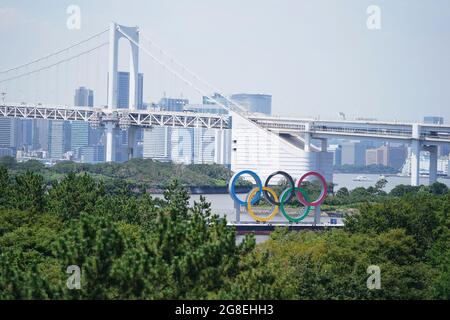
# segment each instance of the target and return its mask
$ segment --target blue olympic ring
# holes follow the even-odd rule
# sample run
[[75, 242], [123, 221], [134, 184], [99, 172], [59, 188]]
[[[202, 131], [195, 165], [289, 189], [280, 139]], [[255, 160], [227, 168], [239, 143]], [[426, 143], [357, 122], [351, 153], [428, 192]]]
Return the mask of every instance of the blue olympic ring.
[[229, 192], [234, 201], [238, 202], [240, 205], [245, 206], [248, 204], [247, 201], [239, 199], [235, 191], [236, 183], [239, 178], [243, 175], [247, 174], [251, 176], [255, 180], [258, 190], [259, 190], [257, 194], [253, 199], [251, 202], [252, 205], [256, 204], [260, 199], [262, 195], [263, 186], [260, 178], [254, 171], [248, 170], [244, 170], [242, 171], [234, 174], [230, 181], [229, 186]]

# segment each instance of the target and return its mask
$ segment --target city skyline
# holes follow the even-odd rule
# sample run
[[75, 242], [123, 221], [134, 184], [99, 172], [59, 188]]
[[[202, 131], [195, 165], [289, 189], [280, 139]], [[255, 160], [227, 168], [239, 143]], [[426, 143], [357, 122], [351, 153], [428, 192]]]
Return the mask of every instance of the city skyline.
[[[0, 66], [0, 70], [46, 54], [104, 29], [110, 20], [139, 25], [167, 50], [227, 94], [242, 92], [271, 94], [273, 98], [273, 114], [306, 117], [337, 118], [339, 112], [354, 116], [396, 120], [417, 121], [428, 115], [444, 117], [445, 121], [450, 118], [450, 110], [447, 106], [450, 97], [445, 88], [449, 83], [450, 64], [445, 58], [450, 50], [443, 40], [450, 34], [450, 28], [446, 22], [449, 5], [441, 3], [430, 8], [417, 1], [389, 3], [383, 1], [377, 4], [381, 7], [382, 25], [381, 30], [369, 30], [366, 25], [368, 1], [351, 1], [339, 7], [323, 1], [283, 2], [276, 8], [273, 1], [247, 2], [243, 4], [233, 1], [210, 6], [205, 2], [168, 3], [135, 1], [123, 10], [124, 3], [116, 1], [111, 3], [79, 1], [82, 17], [81, 30], [69, 30], [66, 26], [68, 1], [55, 4], [44, 1], [37, 4], [24, 1], [3, 1], [0, 5], [0, 38], [3, 46], [7, 43], [15, 50], [6, 50]], [[189, 90], [170, 89], [170, 80], [165, 79], [168, 90], [156, 89], [157, 80], [144, 62], [140, 70], [149, 80], [144, 87], [144, 102], [151, 96], [162, 96], [162, 91], [169, 91], [168, 96], [177, 97], [182, 94], [194, 102], [201, 102], [188, 96]], [[87, 83], [75, 83], [75, 87], [84, 85], [97, 91], [100, 102], [105, 94], [106, 70], [87, 70], [100, 74], [101, 79], [88, 79]], [[35, 51], [18, 50], [23, 42], [28, 42]], [[222, 24], [225, 18], [233, 18], [237, 24]], [[95, 57], [91, 57], [90, 65], [95, 66]], [[13, 36], [9, 31], [12, 27], [15, 31]], [[63, 92], [54, 88], [54, 93]]]

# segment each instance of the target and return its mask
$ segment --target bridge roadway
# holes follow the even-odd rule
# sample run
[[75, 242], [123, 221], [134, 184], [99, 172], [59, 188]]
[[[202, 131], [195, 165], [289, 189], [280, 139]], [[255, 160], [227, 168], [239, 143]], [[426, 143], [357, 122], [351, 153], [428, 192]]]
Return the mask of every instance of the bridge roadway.
[[0, 117], [6, 117], [32, 119], [61, 120], [68, 121], [82, 121], [89, 122], [92, 127], [98, 127], [108, 123], [114, 123], [123, 129], [133, 126], [143, 127], [164, 126], [191, 128], [226, 129], [231, 129], [231, 123], [229, 117], [215, 114], [208, 114], [185, 112], [170, 112], [164, 111], [140, 110], [116, 109], [112, 111], [106, 107], [78, 107], [56, 106], [38, 105], [34, 106], [21, 104], [10, 104], [6, 105], [0, 105]]
[[[334, 138], [366, 139], [398, 142], [410, 144], [411, 148], [411, 185], [419, 185], [419, 172], [420, 150], [430, 151], [430, 183], [437, 180], [437, 146], [450, 144], [450, 124], [443, 125], [419, 123], [350, 120], [318, 120], [246, 115], [245, 114], [246, 119], [265, 129], [278, 134], [288, 140], [287, 136], [303, 138], [300, 145], [292, 139], [290, 140], [298, 146], [308, 152], [315, 151], [326, 151], [327, 139]], [[226, 129], [232, 129], [232, 117], [225, 115], [195, 113], [191, 112], [173, 112], [148, 110], [113, 109], [106, 107], [73, 107], [61, 106], [33, 105], [23, 104], [14, 104], [0, 105], [0, 117], [76, 121], [88, 121], [93, 128], [102, 126], [106, 128], [107, 146], [106, 161], [112, 161], [113, 137], [113, 128], [129, 129], [131, 134], [135, 127], [165, 126], [191, 128]], [[318, 149], [311, 143], [312, 138], [322, 140], [322, 147]], [[135, 148], [130, 148], [130, 157], [134, 156]]]
[[402, 142], [406, 142], [414, 138], [414, 126], [419, 129], [417, 137], [425, 143], [429, 142], [433, 144], [450, 143], [450, 124], [442, 125], [419, 123], [395, 122], [370, 121], [354, 120], [319, 120], [253, 116], [248, 118], [262, 127], [281, 134], [310, 134], [312, 139], [341, 138], [352, 138], [359, 139], [363, 138], [388, 140]]
[[409, 144], [411, 148], [411, 185], [415, 186], [419, 185], [420, 159], [420, 154], [421, 150], [428, 151], [430, 155], [429, 178], [430, 184], [437, 180], [438, 145], [450, 145], [450, 124], [443, 125], [420, 123], [393, 122], [354, 120], [320, 120], [300, 119], [259, 116], [250, 116], [249, 119], [259, 126], [278, 134], [282, 137], [288, 136], [301, 136], [303, 140], [303, 150], [312, 150], [317, 148], [312, 146], [311, 139], [318, 139], [322, 141], [321, 151], [327, 151], [327, 138], [347, 138], [361, 140], [365, 139], [397, 142]]
[[[133, 126], [145, 127], [158, 126], [169, 126], [190, 128], [231, 129], [231, 120], [229, 116], [213, 114], [186, 112], [172, 112], [164, 111], [116, 109], [112, 111], [106, 107], [76, 107], [20, 104], [0, 105], [0, 116], [18, 118], [75, 121], [87, 121], [93, 126], [100, 126], [106, 122], [116, 122], [120, 127]], [[268, 130], [282, 134], [310, 134], [312, 139], [343, 138], [361, 138], [397, 140], [403, 142], [413, 139], [414, 128], [416, 125], [419, 129], [417, 139], [435, 144], [444, 143], [450, 143], [450, 124], [442, 125], [419, 123], [348, 120], [320, 120], [253, 116], [249, 114], [248, 119]]]

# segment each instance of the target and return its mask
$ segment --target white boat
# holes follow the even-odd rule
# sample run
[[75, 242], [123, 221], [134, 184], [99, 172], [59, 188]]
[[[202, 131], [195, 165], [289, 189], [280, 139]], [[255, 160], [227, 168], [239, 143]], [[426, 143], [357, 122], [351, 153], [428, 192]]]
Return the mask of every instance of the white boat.
[[353, 181], [371, 181], [371, 179], [370, 179], [366, 176], [362, 176], [360, 175], [353, 179]]

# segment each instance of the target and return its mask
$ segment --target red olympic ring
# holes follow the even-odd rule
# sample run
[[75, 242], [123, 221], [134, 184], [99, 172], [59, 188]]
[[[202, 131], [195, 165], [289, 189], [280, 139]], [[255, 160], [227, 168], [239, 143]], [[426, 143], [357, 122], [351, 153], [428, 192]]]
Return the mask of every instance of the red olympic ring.
[[317, 177], [320, 181], [323, 187], [321, 194], [318, 199], [312, 202], [307, 201], [301, 192], [297, 192], [297, 196], [300, 202], [306, 206], [317, 206], [321, 204], [325, 199], [327, 195], [327, 184], [325, 179], [321, 174], [317, 172], [312, 171], [303, 175], [297, 182], [297, 188], [301, 188], [301, 185], [304, 180], [309, 176], [313, 176]]

